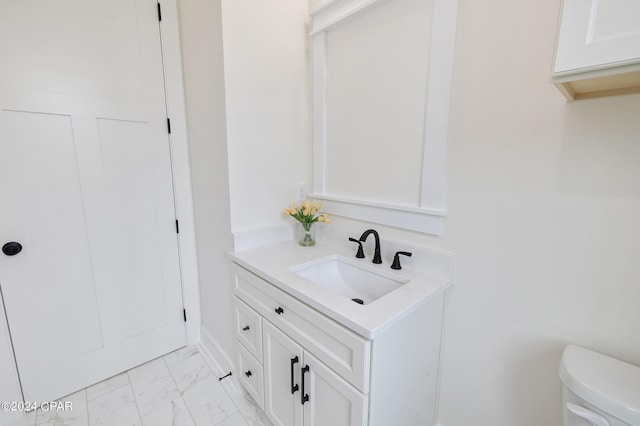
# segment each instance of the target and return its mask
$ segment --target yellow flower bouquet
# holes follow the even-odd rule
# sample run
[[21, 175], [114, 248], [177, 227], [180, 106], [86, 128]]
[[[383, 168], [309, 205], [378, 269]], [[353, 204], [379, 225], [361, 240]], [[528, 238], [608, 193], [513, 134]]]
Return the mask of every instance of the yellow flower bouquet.
[[315, 239], [313, 233], [313, 223], [320, 222], [329, 224], [331, 221], [327, 214], [318, 212], [322, 207], [321, 203], [310, 200], [306, 200], [300, 204], [294, 202], [291, 207], [284, 210], [284, 214], [292, 217], [300, 222], [304, 231], [303, 237], [299, 240], [299, 244], [305, 246], [311, 246], [315, 245]]

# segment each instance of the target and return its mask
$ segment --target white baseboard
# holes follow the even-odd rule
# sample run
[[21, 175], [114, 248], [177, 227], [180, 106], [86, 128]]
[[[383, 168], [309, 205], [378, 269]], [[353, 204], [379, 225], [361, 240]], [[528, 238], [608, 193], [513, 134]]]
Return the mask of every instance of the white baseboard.
[[213, 337], [208, 333], [206, 329], [201, 328], [200, 333], [201, 340], [197, 345], [199, 351], [216, 376], [221, 378], [231, 372], [232, 375], [221, 380], [221, 384], [229, 391], [236, 393], [242, 392], [239, 382], [237, 381], [235, 365]]

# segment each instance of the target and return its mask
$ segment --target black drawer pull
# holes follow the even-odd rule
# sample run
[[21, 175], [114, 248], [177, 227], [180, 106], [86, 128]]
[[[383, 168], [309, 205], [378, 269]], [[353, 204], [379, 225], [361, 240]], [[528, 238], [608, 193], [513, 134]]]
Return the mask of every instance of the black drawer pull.
[[291, 394], [294, 394], [297, 390], [298, 392], [299, 388], [298, 384], [294, 384], [294, 365], [299, 362], [299, 360], [298, 356], [296, 356], [290, 360], [290, 374], [291, 390]]
[[283, 308], [281, 307], [279, 307], [275, 309], [275, 312], [279, 315], [283, 314], [284, 312]]
[[250, 328], [247, 324], [247, 326], [244, 326], [242, 329], [242, 331], [246, 331], [250, 330]]
[[248, 376], [248, 378], [252, 376], [252, 374], [250, 370], [248, 370], [248, 371], [244, 373], [247, 378]]
[[305, 373], [310, 371], [309, 370], [309, 366], [307, 365], [301, 369], [301, 388], [302, 386], [301, 393], [301, 404], [304, 406], [305, 402], [309, 401], [309, 395], [305, 393]]

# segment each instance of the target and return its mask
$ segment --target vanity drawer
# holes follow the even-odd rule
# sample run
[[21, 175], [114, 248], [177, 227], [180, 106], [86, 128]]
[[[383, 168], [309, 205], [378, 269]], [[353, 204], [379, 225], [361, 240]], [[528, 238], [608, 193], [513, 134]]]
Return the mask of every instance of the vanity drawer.
[[264, 398], [263, 375], [263, 365], [257, 360], [240, 344], [236, 342], [237, 350], [237, 365], [239, 381], [253, 398], [259, 407], [264, 410]]
[[236, 339], [245, 347], [245, 349], [259, 361], [262, 362], [262, 318], [258, 313], [248, 306], [238, 298], [234, 298], [234, 326]]
[[370, 342], [359, 336], [333, 320], [285, 293], [261, 278], [234, 263], [232, 266], [235, 294], [250, 306], [288, 335], [350, 383], [364, 393], [368, 393], [369, 385]]

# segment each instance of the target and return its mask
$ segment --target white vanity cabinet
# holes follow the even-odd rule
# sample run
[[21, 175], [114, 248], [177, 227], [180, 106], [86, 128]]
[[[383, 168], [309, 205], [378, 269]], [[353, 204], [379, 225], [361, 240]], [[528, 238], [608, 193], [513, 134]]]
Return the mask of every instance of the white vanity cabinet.
[[367, 417], [367, 397], [341, 378], [334, 372], [285, 334], [267, 321], [263, 324], [264, 347], [265, 413], [278, 425], [365, 425]]
[[391, 424], [430, 426], [434, 424], [434, 419], [444, 292], [406, 313], [394, 324], [370, 339], [358, 334], [234, 262], [232, 266], [233, 275], [237, 372], [241, 383], [275, 424], [286, 426], [305, 425], [357, 426], [364, 425], [385, 426]]
[[[370, 342], [352, 332], [286, 294], [250, 272], [234, 264], [233, 269], [235, 300], [235, 332], [237, 343], [237, 364], [239, 380], [258, 404], [275, 424], [287, 426], [304, 425], [366, 425], [369, 377]], [[302, 401], [306, 394], [309, 400]]]
[[640, 0], [610, 0], [606, 1], [592, 0], [564, 0], [557, 40], [552, 80], [565, 96], [570, 99], [576, 99], [639, 92], [640, 88], [640, 6]]

